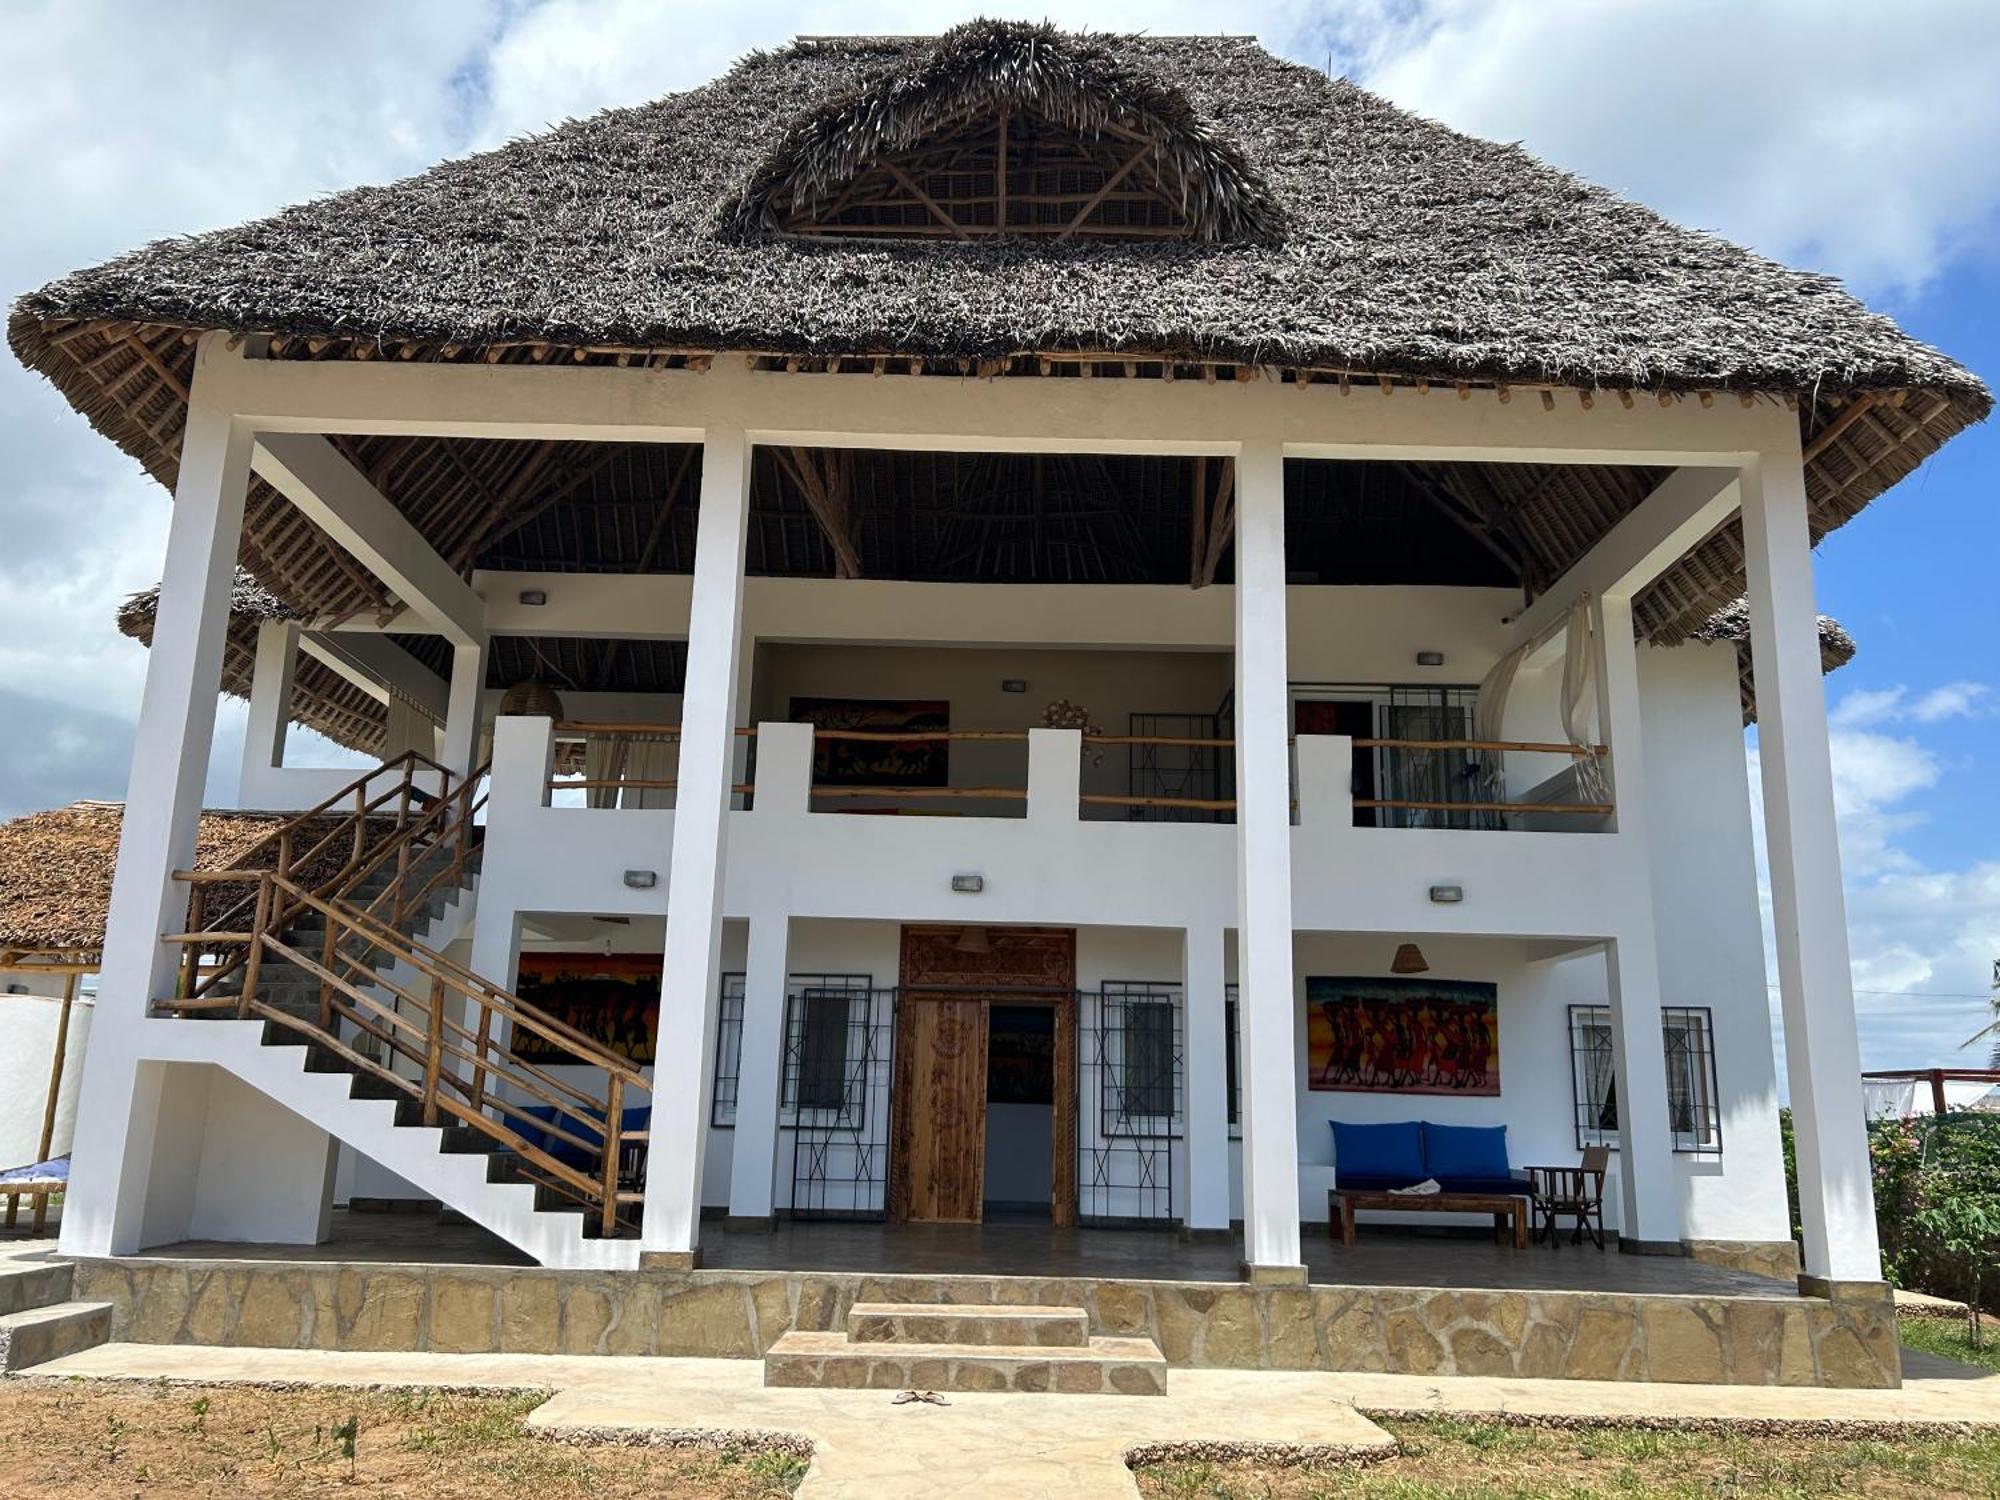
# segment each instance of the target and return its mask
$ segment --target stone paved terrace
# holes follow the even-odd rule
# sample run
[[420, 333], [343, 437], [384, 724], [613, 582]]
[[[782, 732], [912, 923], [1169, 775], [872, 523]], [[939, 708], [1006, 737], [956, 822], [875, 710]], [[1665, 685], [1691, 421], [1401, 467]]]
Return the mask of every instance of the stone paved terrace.
[[[703, 1227], [703, 1269], [923, 1276], [1014, 1276], [1228, 1282], [1239, 1278], [1239, 1248], [1234, 1242], [1184, 1242], [1172, 1231], [1088, 1228], [1061, 1230], [1030, 1222], [972, 1226], [797, 1222], [768, 1231], [727, 1231], [714, 1222]], [[1687, 1258], [1625, 1255], [1610, 1249], [1534, 1246], [1523, 1252], [1495, 1245], [1486, 1234], [1363, 1225], [1354, 1248], [1339, 1247], [1310, 1225], [1302, 1241], [1311, 1284], [1331, 1286], [1403, 1286], [1500, 1290], [1769, 1297], [1793, 1291], [1792, 1284]], [[433, 1213], [337, 1212], [330, 1242], [316, 1247], [190, 1241], [147, 1251], [149, 1257], [201, 1260], [255, 1260], [505, 1266], [530, 1264], [519, 1251], [474, 1225], [440, 1222]]]

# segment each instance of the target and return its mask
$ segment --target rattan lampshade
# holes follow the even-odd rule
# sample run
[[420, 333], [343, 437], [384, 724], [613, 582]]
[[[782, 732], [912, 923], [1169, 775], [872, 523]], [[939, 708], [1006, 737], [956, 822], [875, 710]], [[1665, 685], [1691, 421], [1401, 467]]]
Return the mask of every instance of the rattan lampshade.
[[1428, 971], [1429, 966], [1417, 943], [1403, 943], [1397, 949], [1391, 964], [1391, 973], [1399, 975], [1421, 974]]
[[536, 715], [559, 721], [564, 717], [562, 701], [554, 690], [542, 682], [526, 681], [513, 685], [505, 691], [498, 710], [500, 715]]

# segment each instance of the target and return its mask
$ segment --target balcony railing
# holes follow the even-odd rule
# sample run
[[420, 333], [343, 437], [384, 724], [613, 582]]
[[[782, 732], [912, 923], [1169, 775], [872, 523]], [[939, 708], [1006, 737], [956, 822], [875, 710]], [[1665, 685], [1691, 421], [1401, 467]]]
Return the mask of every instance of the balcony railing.
[[[872, 813], [946, 810], [980, 816], [1022, 817], [1030, 798], [1029, 730], [864, 730], [814, 726], [809, 807], [814, 811]], [[1577, 769], [1608, 756], [1608, 747], [1552, 741], [1356, 738], [1347, 741], [1356, 757], [1379, 756], [1374, 784], [1416, 790], [1430, 795], [1352, 795], [1356, 823], [1406, 827], [1506, 828], [1510, 819], [1603, 819], [1615, 810], [1610, 798], [1586, 794], [1602, 778], [1573, 772], [1545, 779], [1524, 799], [1481, 793], [1502, 783], [1504, 758], [1513, 754], [1563, 758]], [[546, 788], [552, 800], [561, 793], [596, 808], [672, 808], [676, 792], [680, 728], [677, 724], [563, 722], [553, 727], [554, 751]], [[1232, 821], [1238, 805], [1235, 795], [1197, 796], [1139, 786], [1137, 768], [1162, 756], [1207, 757], [1215, 786], [1226, 791], [1233, 787], [1234, 737], [1084, 733], [1080, 734], [1077, 810], [1122, 809], [1131, 820]], [[948, 762], [927, 766], [921, 753], [870, 760], [868, 747], [925, 749], [956, 746], [1021, 746], [1022, 754], [972, 784], [950, 784]], [[1127, 752], [1125, 790], [1104, 790], [1107, 751]], [[754, 780], [733, 786], [745, 798], [755, 792]], [[742, 727], [735, 734], [754, 743], [758, 728]], [[1357, 771], [1355, 790], [1366, 785]]]

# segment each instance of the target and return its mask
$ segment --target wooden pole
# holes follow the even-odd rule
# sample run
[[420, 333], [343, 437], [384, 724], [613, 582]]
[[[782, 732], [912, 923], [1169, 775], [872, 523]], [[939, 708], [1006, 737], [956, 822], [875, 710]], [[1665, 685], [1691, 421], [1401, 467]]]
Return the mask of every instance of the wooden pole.
[[1942, 1069], [1930, 1069], [1929, 1078], [1932, 1092], [1935, 1117], [1941, 1120], [1947, 1111], [1944, 1073]]
[[623, 1079], [612, 1073], [608, 1079], [600, 1174], [603, 1195], [601, 1227], [603, 1235], [608, 1238], [615, 1235], [619, 1174], [619, 1144], [622, 1125]]

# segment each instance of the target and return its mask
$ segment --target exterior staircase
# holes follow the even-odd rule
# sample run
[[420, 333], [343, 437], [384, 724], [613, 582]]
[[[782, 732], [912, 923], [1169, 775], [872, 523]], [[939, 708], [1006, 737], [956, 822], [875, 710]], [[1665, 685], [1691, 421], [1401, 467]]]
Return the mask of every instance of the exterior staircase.
[[0, 1258], [0, 1374], [12, 1374], [108, 1340], [113, 1309], [110, 1303], [72, 1301], [73, 1269], [70, 1263], [29, 1257]]
[[[614, 1266], [636, 1261], [636, 1170], [646, 1133], [624, 1128], [623, 1100], [645, 1081], [628, 1060], [444, 957], [440, 950], [463, 930], [477, 885], [479, 772], [452, 789], [441, 769], [410, 755], [369, 773], [322, 806], [285, 823], [228, 870], [182, 874], [193, 888], [178, 994], [155, 1002], [158, 1012], [200, 1020], [215, 1039], [209, 1060], [548, 1266]], [[535, 1036], [604, 1071], [602, 1099], [520, 1058], [511, 1047], [515, 1033]], [[426, 771], [443, 780], [443, 793], [418, 785]]]
[[790, 1332], [777, 1339], [765, 1356], [765, 1385], [789, 1387], [1160, 1396], [1166, 1393], [1167, 1367], [1158, 1346], [1149, 1338], [1091, 1336], [1084, 1308], [1009, 1305], [856, 1303], [848, 1311], [846, 1332]]

